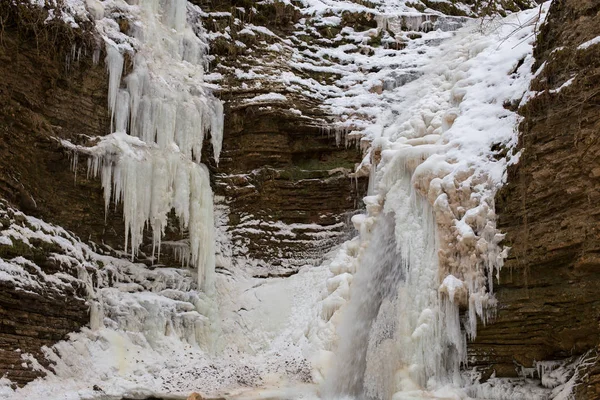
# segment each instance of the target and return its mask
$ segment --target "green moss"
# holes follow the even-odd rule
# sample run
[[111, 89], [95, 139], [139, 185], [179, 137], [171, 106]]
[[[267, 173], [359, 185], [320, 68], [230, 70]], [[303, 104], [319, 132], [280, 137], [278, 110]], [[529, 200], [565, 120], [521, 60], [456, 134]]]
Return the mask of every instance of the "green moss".
[[0, 245], [0, 257], [6, 259], [10, 259], [16, 257], [21, 256], [30, 259], [33, 253], [32, 248], [27, 244], [22, 241], [17, 239], [11, 238], [12, 244], [11, 246], [5, 245]]
[[228, 56], [233, 56], [237, 55], [239, 50], [237, 46], [232, 42], [228, 40], [223, 37], [219, 37], [211, 43], [211, 53], [215, 55]]
[[17, 257], [23, 257], [33, 262], [37, 265], [43, 265], [47, 261], [50, 254], [62, 252], [62, 248], [54, 242], [48, 242], [38, 239], [33, 238], [29, 240], [31, 244], [28, 244], [18, 239], [11, 238], [12, 245], [0, 245], [0, 258], [9, 259]]
[[323, 177], [322, 171], [312, 171], [306, 170], [296, 167], [292, 167], [284, 169], [278, 171], [278, 178], [280, 179], [294, 181], [305, 179], [317, 179]]
[[346, 11], [342, 13], [342, 25], [352, 27], [355, 31], [360, 32], [372, 29], [377, 27], [377, 22], [373, 14], [369, 13], [357, 13]]
[[426, 8], [422, 3], [418, 3], [408, 2], [405, 4], [409, 7], [415, 8], [416, 9], [421, 12], [424, 12]]
[[321, 36], [331, 39], [337, 36], [341, 30], [340, 28], [336, 27], [329, 26], [325, 26], [325, 27], [318, 28], [318, 31]]
[[369, 39], [368, 44], [369, 45], [373, 47], [380, 47], [382, 42], [383, 34], [384, 36], [384, 32], [383, 30], [379, 32], [379, 34]]
[[336, 168], [345, 168], [353, 171], [355, 165], [354, 161], [345, 158], [335, 157], [330, 157], [324, 160], [314, 159], [303, 159], [295, 163], [295, 167], [303, 170], [310, 171], [329, 171]]
[[309, 35], [301, 35], [297, 36], [299, 39], [308, 44], [310, 44], [314, 42], [315, 38]]

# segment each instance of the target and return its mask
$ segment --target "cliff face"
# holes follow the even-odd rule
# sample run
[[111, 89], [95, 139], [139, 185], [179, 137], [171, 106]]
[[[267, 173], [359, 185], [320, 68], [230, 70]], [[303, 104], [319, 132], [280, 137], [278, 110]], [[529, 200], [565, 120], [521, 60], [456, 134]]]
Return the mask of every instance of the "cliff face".
[[222, 196], [228, 207], [228, 229], [236, 246], [237, 254], [246, 254], [259, 262], [260, 269], [254, 273], [259, 276], [269, 274], [286, 274], [307, 263], [317, 264], [325, 251], [342, 240], [349, 214], [360, 207], [359, 200], [366, 192], [366, 179], [354, 180], [348, 176], [360, 158], [360, 151], [354, 146], [349, 148], [336, 145], [335, 137], [326, 133], [307, 118], [301, 118], [289, 112], [289, 103], [265, 105], [242, 105], [227, 107], [223, 156], [215, 175], [215, 193]]
[[496, 198], [500, 229], [507, 233], [506, 244], [512, 247], [497, 286], [498, 314], [494, 324], [480, 328], [476, 341], [468, 347], [476, 365], [482, 365], [500, 376], [515, 376], [521, 367], [533, 367], [536, 361], [564, 359], [591, 351], [588, 358], [593, 361], [589, 371], [580, 371], [576, 398], [585, 399], [597, 398], [600, 394], [597, 358], [599, 340], [600, 300], [598, 293], [600, 281], [600, 144], [598, 137], [600, 130], [600, 46], [578, 47], [600, 34], [600, 4], [594, 1], [557, 0], [552, 3], [546, 23], [540, 27], [535, 51], [537, 76], [532, 83], [533, 96], [520, 111], [524, 118], [520, 128], [520, 147], [522, 153], [519, 163], [509, 169], [508, 183]]
[[[308, 49], [324, 38], [315, 30], [304, 37], [305, 42], [296, 41], [298, 22], [303, 17], [306, 25], [311, 25], [311, 16], [303, 15], [300, 8], [282, 3], [219, 1], [210, 3], [196, 2], [207, 13], [204, 24], [210, 33], [212, 62], [210, 78], [220, 85], [217, 92], [225, 105], [225, 124], [222, 154], [219, 165], [211, 165], [215, 181], [215, 193], [226, 210], [227, 232], [233, 244], [232, 255], [246, 257], [257, 267], [252, 273], [258, 276], [289, 274], [305, 264], [318, 264], [323, 253], [333, 245], [342, 241], [350, 214], [362, 206], [360, 200], [366, 192], [367, 178], [351, 179], [351, 174], [363, 156], [357, 142], [348, 143], [343, 133], [328, 129], [334, 119], [322, 106], [327, 97], [317, 90], [304, 86], [305, 82], [330, 85], [341, 76], [328, 71], [306, 70], [294, 65], [299, 55], [298, 49]], [[285, 83], [287, 73], [292, 81]], [[291, 46], [293, 40], [297, 47]]]
[[64, 138], [78, 142], [85, 136], [91, 137], [108, 133], [107, 90], [106, 74], [103, 65], [92, 65], [92, 54], [95, 44], [88, 28], [74, 29], [57, 20], [47, 25], [42, 22], [48, 16], [45, 11], [24, 5], [16, 6], [2, 1], [1, 10], [5, 21], [0, 49], [2, 79], [0, 83], [0, 123], [2, 138], [0, 142], [0, 194], [10, 203], [33, 215], [53, 221], [99, 243], [106, 241], [114, 245], [118, 243], [116, 232], [122, 231], [118, 218], [104, 222], [103, 201], [99, 183], [86, 180], [85, 168], [80, 168], [76, 185], [68, 154], [62, 150], [57, 139]]
[[[27, 213], [52, 221], [91, 239], [116, 243], [119, 239], [116, 232], [123, 232], [118, 218], [104, 221], [102, 193], [99, 183], [85, 179], [84, 168], [75, 186], [69, 158], [55, 138], [77, 139], [79, 135], [95, 135], [108, 131], [106, 100], [107, 84], [103, 67], [91, 63], [92, 38], [83, 30], [77, 31], [61, 23], [42, 24], [46, 16], [43, 11], [2, 1], [0, 5], [2, 20], [2, 33], [0, 49], [0, 182], [0, 197]], [[51, 345], [89, 322], [88, 304], [84, 300], [78, 282], [64, 287], [43, 277], [65, 274], [77, 275], [75, 268], [67, 268], [51, 257], [58, 247], [38, 239], [29, 245], [22, 242], [2, 243], [0, 253], [3, 264], [16, 257], [24, 257], [23, 264], [40, 284], [21, 287], [10, 280], [0, 279], [0, 373], [20, 385], [42, 374], [21, 358], [21, 354], [29, 353], [43, 362], [41, 347]], [[3, 203], [0, 208], [2, 230], [27, 227], [24, 218], [7, 209]]]

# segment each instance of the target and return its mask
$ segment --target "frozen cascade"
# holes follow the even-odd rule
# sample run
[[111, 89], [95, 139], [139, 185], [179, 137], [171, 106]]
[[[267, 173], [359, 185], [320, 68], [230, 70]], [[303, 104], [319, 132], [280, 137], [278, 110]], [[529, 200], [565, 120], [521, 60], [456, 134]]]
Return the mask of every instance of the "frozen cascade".
[[[185, 0], [170, 1], [142, 0], [138, 4], [129, 37], [115, 31], [114, 20], [107, 17], [96, 23], [106, 42], [106, 63], [109, 75], [108, 103], [113, 133], [103, 138], [93, 147], [66, 145], [88, 155], [89, 174], [101, 177], [106, 210], [111, 201], [123, 204], [125, 227], [125, 248], [134, 258], [143, 240], [144, 227], [151, 228], [153, 239], [153, 256], [160, 255], [161, 239], [167, 225], [168, 213], [174, 210], [181, 227], [190, 233], [186, 252], [177, 244], [176, 254], [183, 262], [198, 267], [198, 286], [206, 290], [210, 285], [215, 261], [213, 203], [208, 171], [200, 162], [204, 138], [209, 132], [215, 160], [218, 164], [221, 147], [223, 124], [223, 106], [204, 85], [203, 78], [206, 61], [204, 56], [208, 46], [202, 38], [204, 32], [199, 22], [200, 11]], [[122, 79], [126, 52], [133, 60], [133, 67], [130, 73]]]
[[[371, 148], [359, 167], [369, 170], [369, 195], [365, 199], [367, 214], [352, 218], [361, 238], [356, 250], [341, 249], [340, 254], [330, 267], [335, 276], [331, 281], [342, 279], [351, 283], [349, 295], [338, 301], [332, 289], [323, 304], [329, 306], [326, 321], [338, 324], [335, 352], [327, 369], [323, 390], [329, 398], [396, 399], [446, 396], [448, 388], [464, 388], [472, 379], [460, 373], [467, 360], [467, 339], [476, 337], [478, 322], [484, 324], [494, 315], [496, 302], [492, 280], [502, 267], [508, 250], [501, 243], [504, 236], [497, 230], [494, 197], [506, 179], [506, 166], [516, 161], [511, 153], [500, 161], [491, 149], [498, 142], [510, 149], [515, 145], [518, 116], [502, 107], [507, 101], [520, 102], [531, 79], [531, 42], [525, 43], [536, 19], [535, 11], [524, 12], [531, 24], [516, 36], [507, 25], [498, 25], [494, 35], [485, 36], [466, 27], [440, 46], [440, 52], [416, 79], [394, 89], [390, 96], [397, 102], [388, 106], [394, 113], [381, 113], [369, 134]], [[394, 289], [387, 289], [379, 274], [388, 257], [399, 258], [390, 279], [397, 285]], [[393, 237], [382, 228], [393, 224]], [[514, 71], [520, 56], [525, 65]]]
[[[459, 369], [466, 356], [466, 342], [458, 320], [457, 305], [441, 296], [438, 290], [437, 232], [433, 208], [413, 189], [410, 172], [404, 168], [394, 172], [394, 184], [387, 194], [387, 200], [375, 220], [369, 242], [360, 258], [358, 271], [353, 281], [351, 300], [342, 323], [338, 330], [340, 341], [332, 374], [326, 383], [325, 391], [333, 398], [342, 395], [373, 399], [389, 399], [398, 391], [408, 392], [426, 387], [431, 376], [443, 381], [438, 383], [460, 383]], [[371, 204], [371, 210], [378, 207]]]

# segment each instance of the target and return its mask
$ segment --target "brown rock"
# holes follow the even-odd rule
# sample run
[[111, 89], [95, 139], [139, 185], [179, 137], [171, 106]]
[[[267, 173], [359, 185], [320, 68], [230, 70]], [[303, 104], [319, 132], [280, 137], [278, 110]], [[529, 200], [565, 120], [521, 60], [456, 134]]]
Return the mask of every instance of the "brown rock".
[[[295, 100], [293, 106], [303, 111], [301, 115], [286, 112], [292, 104], [269, 104], [270, 108], [263, 106], [248, 106], [239, 101], [239, 94], [231, 95], [223, 93], [223, 98], [226, 102], [223, 148], [219, 165], [211, 168], [214, 173], [215, 194], [224, 196], [230, 211], [229, 223], [234, 241], [241, 243], [247, 248], [250, 256], [269, 265], [269, 269], [259, 276], [288, 274], [300, 265], [319, 262], [322, 254], [329, 248], [343, 239], [347, 216], [360, 206], [362, 196], [366, 193], [367, 177], [355, 180], [342, 173], [340, 167], [353, 171], [355, 163], [360, 162], [361, 153], [358, 148], [338, 145], [334, 134], [327, 134], [315, 123], [321, 116], [301, 99]], [[269, 228], [264, 224], [252, 226], [253, 231], [235, 230], [242, 216], [252, 215], [254, 219], [268, 223], [283, 222], [287, 224], [316, 224], [326, 227], [336, 226], [332, 230], [338, 236], [331, 236], [329, 240], [315, 240], [316, 231], [308, 229], [294, 229], [295, 237], [277, 235], [278, 229]], [[245, 96], [253, 97], [260, 93], [250, 93]], [[205, 155], [205, 160], [210, 160], [209, 155]]]
[[[537, 69], [544, 61], [547, 65], [532, 84], [533, 90], [542, 92], [520, 110], [525, 118], [521, 126], [520, 147], [523, 151], [519, 164], [509, 169], [508, 185], [496, 197], [500, 229], [507, 233], [505, 244], [512, 248], [496, 287], [499, 304], [496, 321], [488, 326], [480, 326], [476, 340], [469, 344], [469, 355], [475, 365], [501, 376], [515, 376], [517, 365], [532, 367], [535, 361], [564, 359], [596, 349], [600, 341], [600, 203], [600, 185], [589, 177], [596, 176], [600, 158], [600, 96], [598, 77], [600, 73], [600, 46], [593, 46], [582, 52], [577, 46], [600, 34], [600, 4], [591, 1], [561, 0], [552, 3], [547, 22], [541, 27], [535, 51]], [[587, 383], [577, 386], [576, 399], [595, 399], [600, 390], [598, 357], [590, 361], [589, 373], [578, 374]], [[576, 77], [573, 84], [556, 93], [547, 91], [561, 86], [570, 77]]]

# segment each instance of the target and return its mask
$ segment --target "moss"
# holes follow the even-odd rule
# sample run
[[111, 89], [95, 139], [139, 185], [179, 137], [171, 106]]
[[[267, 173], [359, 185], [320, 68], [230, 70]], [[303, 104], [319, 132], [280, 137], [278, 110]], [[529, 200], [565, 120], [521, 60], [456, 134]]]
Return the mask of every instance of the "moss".
[[340, 33], [341, 29], [337, 27], [328, 26], [324, 26], [319, 28], [318, 31], [321, 36], [331, 39], [334, 38]]
[[369, 39], [368, 44], [369, 45], [373, 47], [380, 47], [382, 42], [383, 34], [384, 36], [384, 31], [382, 30], [375, 36]]
[[314, 42], [315, 40], [315, 38], [309, 35], [300, 35], [296, 36], [302, 41], [308, 44], [310, 44]]
[[369, 13], [356, 13], [348, 11], [344, 11], [342, 14], [342, 25], [347, 26], [351, 26], [354, 30], [359, 32], [364, 31], [375, 28], [377, 28], [377, 22], [375, 19], [373, 14]]
[[322, 171], [312, 171], [304, 170], [300, 168], [296, 167], [289, 167], [291, 168], [283, 169], [278, 171], [278, 178], [280, 179], [294, 181], [305, 179], [317, 179], [323, 177]]
[[237, 55], [239, 50], [237, 46], [232, 42], [228, 40], [223, 37], [217, 37], [211, 44], [211, 53], [215, 55], [228, 56], [233, 56]]
[[408, 2], [407, 1], [406, 6], [414, 8], [420, 12], [424, 12], [426, 8], [422, 3], [418, 3]]
[[22, 241], [17, 239], [11, 238], [12, 244], [11, 246], [5, 245], [0, 245], [0, 257], [6, 259], [10, 259], [15, 257], [22, 256], [29, 259], [33, 253], [31, 246], [30, 246]]

